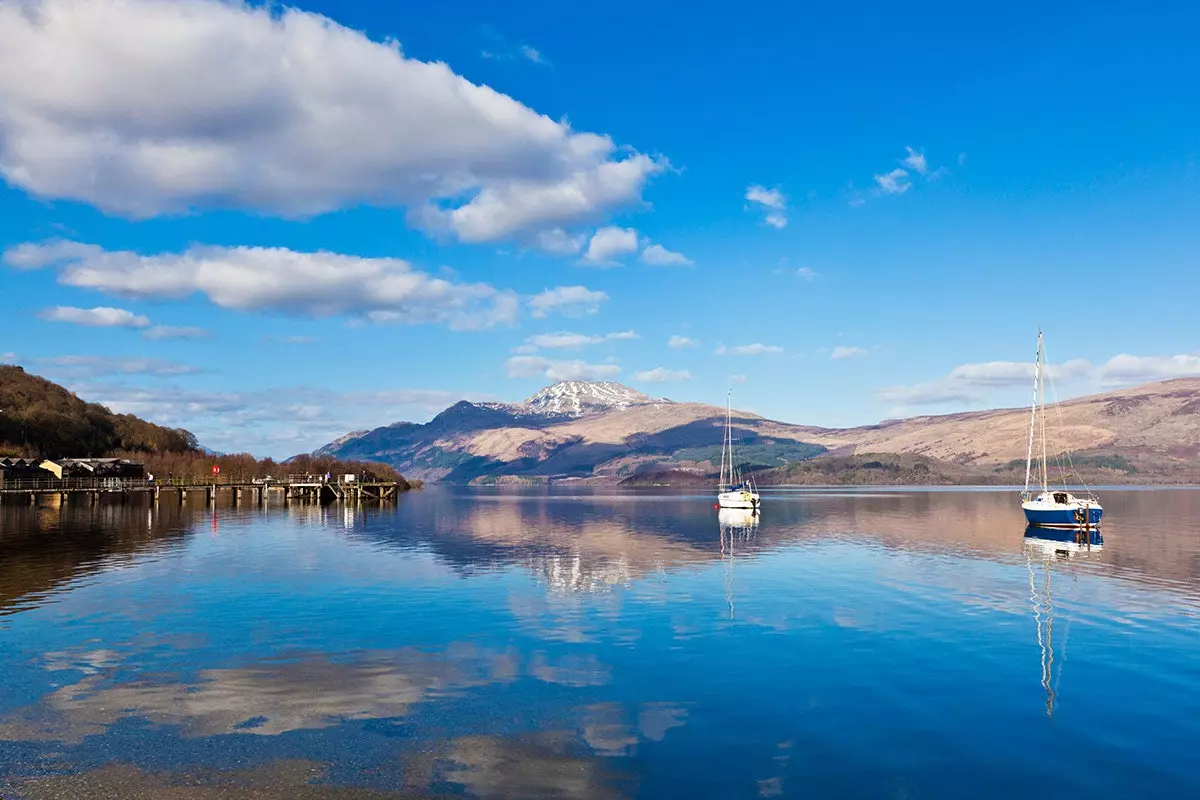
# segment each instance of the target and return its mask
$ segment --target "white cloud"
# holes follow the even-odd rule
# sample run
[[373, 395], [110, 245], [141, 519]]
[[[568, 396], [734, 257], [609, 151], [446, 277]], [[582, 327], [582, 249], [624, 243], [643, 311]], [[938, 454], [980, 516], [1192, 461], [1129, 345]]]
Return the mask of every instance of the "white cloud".
[[786, 200], [780, 189], [769, 189], [760, 185], [752, 185], [747, 188], [745, 195], [746, 200], [771, 209], [782, 210], [786, 208]]
[[545, 66], [549, 66], [549, 63], [541, 52], [535, 48], [529, 45], [521, 45], [519, 49], [522, 55], [528, 60], [534, 63]]
[[1200, 375], [1200, 355], [1190, 354], [1156, 357], [1143, 357], [1126, 354], [1120, 354], [1112, 358], [1098, 370], [1098, 378], [1101, 383], [1112, 385], [1153, 381], [1187, 376]]
[[38, 359], [34, 363], [44, 368], [48, 375], [69, 379], [101, 377], [117, 374], [128, 375], [140, 375], [156, 377], [172, 377], [193, 374], [199, 372], [196, 367], [158, 359], [97, 356], [66, 355], [50, 358]]
[[159, 424], [190, 429], [203, 444], [221, 451], [239, 452], [248, 450], [257, 454], [284, 457], [312, 450], [351, 430], [370, 429], [401, 419], [426, 419], [460, 400], [495, 400], [487, 395], [420, 389], [396, 389], [380, 391], [343, 392], [307, 387], [278, 387], [252, 392], [205, 392], [162, 383], [146, 388], [104, 379], [68, 382], [68, 388], [90, 401], [98, 402], [119, 413], [131, 413]]
[[699, 342], [689, 337], [678, 335], [672, 335], [668, 341], [668, 347], [675, 348], [695, 347]]
[[776, 354], [784, 352], [782, 347], [758, 343], [729, 347], [722, 345], [715, 349], [715, 354], [719, 356], [724, 355], [753, 355]]
[[732, 374], [728, 376], [728, 382], [731, 384], [744, 384], [747, 380], [747, 376], [743, 374]]
[[633, 377], [636, 381], [643, 382], [660, 382], [690, 380], [692, 376], [690, 372], [686, 370], [671, 370], [660, 366], [650, 370], [636, 372]]
[[621, 371], [617, 364], [592, 364], [579, 360], [554, 360], [539, 356], [520, 355], [509, 358], [506, 363], [509, 378], [524, 378], [543, 377], [553, 381], [568, 380], [599, 380], [614, 377]]
[[19, 355], [14, 352], [5, 352], [0, 354], [0, 363], [10, 364], [20, 361]]
[[768, 225], [777, 229], [783, 229], [787, 224], [787, 216], [783, 213], [787, 206], [786, 199], [782, 192], [778, 188], [769, 189], [760, 185], [750, 185], [745, 192], [745, 199], [760, 209], [766, 211], [764, 222]]
[[[322, 317], [349, 315], [376, 322], [437, 323], [456, 329], [475, 329], [514, 322], [520, 305], [515, 293], [480, 284], [454, 283], [416, 270], [405, 260], [386, 258], [368, 258], [324, 252], [298, 252], [283, 248], [193, 246], [184, 252], [144, 256], [133, 252], [79, 251], [84, 256], [60, 259], [55, 265], [60, 283], [124, 297], [158, 299], [187, 297], [199, 293], [217, 306], [240, 311], [272, 311], [295, 316]], [[36, 245], [24, 245], [23, 255], [37, 255]], [[59, 243], [49, 246], [59, 253]]]
[[923, 152], [917, 152], [911, 147], [906, 146], [907, 156], [903, 159], [901, 163], [918, 173], [923, 175], [927, 173], [928, 169], [927, 161]]
[[634, 229], [611, 226], [598, 229], [593, 235], [583, 256], [583, 262], [595, 265], [614, 265], [620, 257], [636, 251], [638, 247], [638, 232]]
[[967, 159], [967, 154], [964, 152], [960, 152], [957, 157], [957, 162], [959, 166], [965, 166]]
[[201, 339], [211, 337], [211, 332], [203, 328], [191, 326], [174, 326], [156, 325], [145, 331], [143, 335], [146, 339], [159, 340]]
[[658, 244], [651, 244], [644, 249], [641, 255], [642, 262], [654, 266], [664, 266], [677, 265], [686, 266], [695, 263], [681, 253], [670, 251]]
[[[985, 401], [987, 390], [1032, 386], [1035, 366], [1030, 362], [995, 361], [960, 365], [942, 379], [916, 385], [887, 387], [874, 392], [880, 399], [905, 405], [979, 404]], [[1063, 384], [1085, 384], [1100, 387], [1125, 386], [1177, 377], [1200, 375], [1200, 355], [1189, 354], [1155, 357], [1144, 357], [1121, 354], [1098, 366], [1082, 358], [1045, 366], [1046, 374], [1052, 382]]]
[[544, 290], [530, 298], [528, 305], [534, 318], [545, 318], [551, 313], [560, 313], [570, 317], [597, 313], [600, 304], [610, 299], [606, 292], [594, 291], [582, 286], [562, 286]]
[[17, 269], [39, 269], [59, 262], [86, 258], [103, 254], [103, 248], [94, 245], [59, 239], [39, 243], [25, 243], [16, 245], [4, 251], [2, 258], [4, 264]]
[[537, 348], [552, 349], [572, 349], [608, 341], [631, 340], [640, 338], [634, 330], [608, 333], [602, 336], [592, 336], [568, 332], [541, 334], [529, 337], [524, 344], [533, 349], [524, 352], [534, 352]]
[[864, 357], [869, 354], [867, 350], [859, 347], [839, 346], [833, 348], [830, 357], [833, 360], [840, 360]]
[[909, 173], [905, 170], [901, 168], [897, 168], [885, 174], [875, 174], [874, 179], [878, 186], [880, 192], [884, 194], [901, 194], [907, 191], [911, 186], [908, 177]]
[[375, 42], [318, 14], [275, 6], [213, 0], [92, 0], [24, 0], [0, 4], [0, 173], [10, 183], [40, 197], [83, 201], [110, 213], [139, 218], [203, 208], [236, 208], [294, 217], [361, 205], [408, 206], [416, 222], [476, 242], [524, 235], [556, 226], [602, 219], [613, 208], [639, 203], [646, 179], [668, 168], [665, 160], [622, 149], [609, 136], [577, 132], [488, 87], [472, 84], [442, 63], [406, 58], [398, 42]]
[[796, 270], [796, 275], [802, 279], [810, 282], [816, 279], [819, 275], [819, 273], [808, 267], [801, 267]]
[[550, 230], [539, 232], [534, 240], [537, 247], [549, 253], [556, 255], [572, 255], [578, 253], [582, 248], [587, 239], [586, 235], [571, 235], [561, 228], [555, 228]]
[[57, 306], [40, 311], [37, 317], [46, 321], [68, 323], [87, 326], [102, 327], [144, 328], [150, 325], [149, 318], [124, 309], [109, 307], [96, 307], [88, 309], [61, 306]]

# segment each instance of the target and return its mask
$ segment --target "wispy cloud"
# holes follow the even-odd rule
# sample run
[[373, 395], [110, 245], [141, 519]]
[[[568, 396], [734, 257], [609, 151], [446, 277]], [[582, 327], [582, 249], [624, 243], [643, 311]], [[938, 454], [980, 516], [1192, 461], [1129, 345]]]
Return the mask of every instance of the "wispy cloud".
[[79, 379], [101, 377], [117, 374], [126, 375], [139, 375], [155, 377], [173, 377], [198, 373], [199, 369], [193, 366], [159, 359], [78, 355], [65, 355], [56, 357], [38, 359], [33, 362], [50, 376], [65, 379]]
[[619, 366], [611, 363], [593, 364], [578, 360], [556, 360], [538, 356], [524, 355], [510, 357], [506, 362], [508, 378], [528, 378], [543, 377], [552, 381], [569, 380], [599, 380], [614, 377], [620, 373]]
[[600, 304], [609, 299], [609, 295], [603, 291], [591, 290], [583, 286], [561, 286], [544, 290], [529, 299], [528, 304], [531, 314], [535, 318], [544, 318], [553, 312], [568, 316], [579, 316], [598, 313]]
[[787, 201], [781, 190], [777, 188], [768, 188], [764, 186], [755, 184], [748, 187], [743, 198], [753, 207], [765, 212], [764, 223], [777, 229], [783, 229], [787, 224], [787, 217], [785, 213], [787, 206]]
[[786, 208], [786, 198], [778, 188], [769, 189], [761, 185], [752, 185], [747, 188], [745, 195], [746, 200], [771, 209], [782, 210]]
[[[1034, 375], [1034, 365], [1029, 362], [996, 361], [959, 365], [943, 378], [926, 383], [886, 387], [874, 392], [879, 399], [907, 406], [921, 406], [955, 404], [976, 404], [985, 402], [988, 390], [1030, 386]], [[1200, 375], [1200, 354], [1184, 354], [1169, 356], [1138, 356], [1123, 354], [1112, 357], [1105, 364], [1095, 365], [1086, 360], [1077, 359], [1046, 366], [1046, 375], [1058, 384], [1082, 384], [1102, 388], [1113, 388], [1166, 379]]]
[[783, 348], [776, 346], [759, 343], [728, 347], [724, 345], [718, 346], [714, 352], [718, 356], [728, 355], [747, 356], [773, 354], [779, 354], [784, 352]]
[[522, 56], [533, 63], [545, 66], [550, 66], [549, 62], [539, 50], [527, 44], [522, 44], [519, 49]]
[[671, 370], [660, 366], [653, 369], [634, 373], [634, 380], [641, 382], [664, 382], [690, 380], [692, 376], [689, 370]]
[[908, 177], [909, 173], [905, 170], [901, 168], [896, 168], [886, 173], [874, 175], [874, 179], [880, 192], [884, 194], [901, 194], [907, 191], [912, 187]]
[[689, 266], [693, 264], [692, 260], [680, 253], [671, 251], [657, 244], [651, 244], [642, 251], [641, 258], [644, 263], [654, 266]]
[[830, 357], [833, 360], [840, 360], [864, 357], [868, 355], [868, 351], [864, 348], [849, 346], [838, 346], [833, 348]]
[[696, 346], [699, 342], [692, 338], [680, 335], [672, 335], [668, 340], [668, 346], [676, 349]]
[[278, 387], [252, 392], [212, 392], [180, 387], [166, 381], [147, 386], [114, 381], [110, 373], [93, 380], [67, 381], [68, 388], [90, 401], [101, 403], [119, 413], [130, 413], [170, 427], [183, 427], [195, 433], [203, 444], [221, 451], [248, 451], [282, 458], [311, 450], [351, 430], [374, 428], [401, 419], [426, 419], [459, 400], [493, 400], [497, 398], [484, 394], [408, 388], [345, 392], [302, 386]]
[[123, 309], [111, 307], [96, 307], [88, 309], [62, 306], [56, 306], [39, 312], [38, 317], [45, 321], [74, 324], [93, 327], [144, 328], [150, 325], [149, 318]]
[[800, 278], [806, 281], [811, 282], [815, 280], [819, 275], [819, 273], [808, 267], [802, 267], [797, 269], [795, 274]]
[[609, 341], [618, 341], [639, 339], [638, 334], [632, 330], [613, 332], [598, 336], [567, 332], [540, 334], [529, 337], [525, 343], [528, 347], [547, 349], [573, 349]]
[[191, 340], [209, 338], [213, 335], [210, 331], [201, 327], [187, 326], [176, 326], [156, 325], [142, 332], [145, 338], [153, 340]]
[[634, 229], [610, 226], [601, 228], [594, 233], [589, 242], [581, 263], [594, 266], [614, 266], [618, 264], [621, 257], [637, 251], [639, 244], [638, 232]]
[[906, 145], [907, 157], [903, 159], [901, 163], [907, 167], [922, 175], [928, 173], [928, 165], [924, 153], [915, 151], [912, 147]]
[[535, 236], [534, 243], [539, 249], [554, 255], [573, 255], [579, 253], [587, 239], [586, 235], [578, 234], [570, 234], [562, 228], [556, 228], [540, 232]]

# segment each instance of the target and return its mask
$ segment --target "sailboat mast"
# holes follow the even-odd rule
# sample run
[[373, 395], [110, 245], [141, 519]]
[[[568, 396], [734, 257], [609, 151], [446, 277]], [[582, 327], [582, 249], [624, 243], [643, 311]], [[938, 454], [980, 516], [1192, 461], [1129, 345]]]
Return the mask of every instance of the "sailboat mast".
[[1038, 350], [1038, 365], [1037, 369], [1039, 392], [1041, 447], [1041, 472], [1043, 493], [1048, 491], [1048, 481], [1045, 424], [1045, 381], [1041, 373], [1044, 356], [1043, 337], [1039, 329]]
[[1029, 429], [1024, 492], [1028, 493], [1031, 480], [1031, 475], [1035, 427], [1037, 418], [1038, 396], [1038, 390], [1040, 382], [1041, 354], [1042, 335], [1039, 329], [1037, 355], [1035, 361], [1035, 370]]
[[727, 395], [727, 416], [722, 440], [721, 469], [719, 481], [718, 491], [723, 492], [728, 485], [726, 478], [727, 474], [727, 458], [729, 439], [729, 411], [731, 400], [731, 389]]

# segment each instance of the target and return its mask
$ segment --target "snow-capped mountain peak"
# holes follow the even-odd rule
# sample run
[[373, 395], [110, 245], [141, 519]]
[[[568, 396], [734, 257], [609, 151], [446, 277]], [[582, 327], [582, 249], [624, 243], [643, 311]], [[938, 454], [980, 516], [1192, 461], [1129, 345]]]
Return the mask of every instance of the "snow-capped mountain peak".
[[541, 414], [560, 414], [578, 417], [586, 414], [617, 409], [623, 410], [631, 406], [652, 402], [651, 397], [616, 382], [561, 381], [543, 389], [525, 401], [522, 405]]

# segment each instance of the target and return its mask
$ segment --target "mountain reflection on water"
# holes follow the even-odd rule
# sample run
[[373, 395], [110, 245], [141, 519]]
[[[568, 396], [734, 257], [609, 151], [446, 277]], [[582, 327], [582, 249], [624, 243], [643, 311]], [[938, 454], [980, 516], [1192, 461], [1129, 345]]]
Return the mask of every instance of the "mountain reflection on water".
[[[437, 796], [532, 797], [895, 795], [942, 797], [1035, 795], [1178, 796], [1200, 791], [1200, 772], [1185, 743], [1200, 740], [1200, 693], [1193, 676], [1200, 650], [1200, 491], [1106, 490], [1104, 537], [1026, 529], [1013, 491], [817, 490], [769, 493], [760, 515], [714, 510], [708, 497], [607, 490], [563, 492], [433, 488], [404, 498], [395, 509], [302, 506], [208, 510], [137, 505], [0, 506], [0, 790], [1, 797], [342, 798]], [[1066, 768], [1079, 750], [1093, 754], [1089, 771]]]

